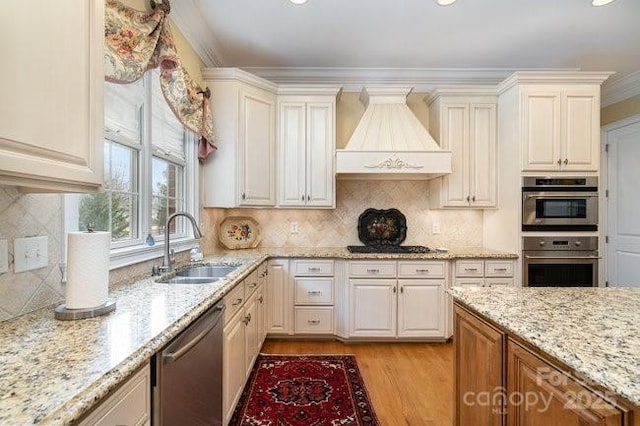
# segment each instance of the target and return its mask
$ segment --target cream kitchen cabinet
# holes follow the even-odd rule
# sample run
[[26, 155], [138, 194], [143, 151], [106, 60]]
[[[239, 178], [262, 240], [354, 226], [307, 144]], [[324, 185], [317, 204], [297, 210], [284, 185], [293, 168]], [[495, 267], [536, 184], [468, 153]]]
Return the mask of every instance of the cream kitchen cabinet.
[[315, 89], [313, 95], [299, 94], [300, 90], [280, 86], [279, 90], [278, 105], [279, 120], [278, 141], [279, 171], [278, 175], [279, 199], [279, 207], [335, 207], [335, 177], [333, 160], [335, 147], [335, 114], [337, 89]]
[[102, 1], [67, 0], [56, 2], [55, 8], [37, 7], [31, 2], [11, 0], [3, 3], [0, 24], [4, 34], [13, 34], [12, 40], [5, 39], [2, 51], [2, 66], [0, 70], [0, 109], [0, 183], [19, 186], [32, 191], [87, 192], [98, 190], [103, 182], [103, 85], [104, 5]]
[[334, 334], [334, 261], [330, 259], [297, 259], [291, 261], [293, 276], [293, 298], [294, 334], [326, 334], [330, 335]]
[[455, 275], [454, 286], [479, 286], [483, 287], [490, 286], [514, 286], [514, 273], [515, 263], [511, 260], [496, 260], [469, 259], [465, 260], [457, 260], [454, 267], [455, 271]]
[[151, 386], [150, 377], [151, 377], [149, 364], [147, 363], [137, 372], [95, 408], [89, 415], [79, 422], [79, 426], [102, 426], [123, 425], [142, 426], [151, 424]]
[[212, 94], [212, 111], [214, 119], [214, 129], [218, 150], [205, 161], [203, 170], [204, 207], [272, 206], [276, 205], [276, 174], [275, 149], [276, 127], [276, 86], [272, 83], [236, 68], [211, 68], [203, 71], [203, 77]]
[[450, 94], [445, 91], [436, 91], [430, 98], [430, 131], [443, 149], [452, 150], [452, 173], [443, 177], [432, 180], [430, 184], [431, 205], [437, 208], [491, 208], [496, 206], [496, 188], [497, 116], [496, 112], [497, 104], [497, 96], [463, 96]]
[[553, 171], [582, 172], [597, 172], [599, 167], [600, 115], [600, 85], [555, 86], [533, 85], [524, 87], [521, 92], [522, 116], [523, 171], [549, 172]]
[[292, 333], [292, 306], [291, 285], [289, 275], [289, 261], [286, 259], [273, 259], [268, 261], [267, 278], [267, 286], [265, 290], [265, 296], [267, 305], [266, 312], [266, 333], [276, 335], [287, 335]]
[[226, 425], [232, 414], [235, 405], [239, 399], [247, 378], [259, 353], [262, 343], [260, 334], [259, 305], [260, 288], [258, 271], [256, 270], [224, 297], [225, 309], [225, 319], [223, 349], [223, 413]]
[[445, 301], [446, 261], [353, 261], [348, 264], [350, 310], [349, 314], [350, 326], [349, 337], [388, 338], [444, 338], [445, 331], [446, 306]]

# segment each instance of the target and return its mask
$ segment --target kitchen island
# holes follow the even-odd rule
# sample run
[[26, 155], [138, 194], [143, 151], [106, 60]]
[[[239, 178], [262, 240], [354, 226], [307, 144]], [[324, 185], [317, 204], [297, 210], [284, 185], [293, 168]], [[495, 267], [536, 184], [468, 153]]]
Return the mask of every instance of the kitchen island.
[[152, 357], [200, 316], [247, 278], [265, 261], [271, 258], [313, 258], [379, 260], [405, 259], [410, 260], [515, 259], [517, 255], [480, 248], [467, 248], [453, 249], [446, 253], [402, 254], [351, 254], [343, 247], [333, 248], [259, 249], [222, 252], [206, 258], [205, 263], [225, 263], [241, 265], [225, 278], [209, 284], [179, 285], [157, 283], [152, 276], [110, 288], [110, 297], [117, 301], [116, 311], [101, 317], [75, 321], [57, 321], [54, 317], [52, 308], [45, 308], [0, 324], [0, 425], [47, 424], [75, 424], [103, 400], [148, 363]]
[[461, 288], [453, 287], [449, 291], [455, 302], [454, 340], [456, 347], [456, 412], [458, 425], [479, 424], [501, 424], [506, 419], [508, 425], [536, 424], [553, 425], [577, 424], [584, 425], [640, 425], [640, 288]]

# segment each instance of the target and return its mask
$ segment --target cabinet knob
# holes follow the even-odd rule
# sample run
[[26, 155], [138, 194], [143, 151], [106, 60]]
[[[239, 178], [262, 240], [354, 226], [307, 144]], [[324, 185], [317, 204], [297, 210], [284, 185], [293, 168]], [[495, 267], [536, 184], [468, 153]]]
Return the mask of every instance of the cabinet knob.
[[263, 297], [261, 294], [260, 297], [258, 299], [259, 303], [261, 303], [262, 305], [263, 301]]
[[307, 195], [307, 201], [310, 201], [310, 195]]
[[475, 202], [476, 201], [476, 197], [475, 194], [472, 198], [472, 201]]
[[562, 160], [560, 159], [559, 160], [558, 158], [557, 163], [559, 166], [562, 164]]
[[396, 293], [397, 291], [396, 287], [394, 285], [393, 289], [393, 293]]
[[467, 196], [466, 199], [467, 202], [470, 202], [470, 196]]
[[241, 198], [242, 196], [242, 200], [245, 200], [246, 198], [246, 193], [243, 192]]
[[404, 292], [404, 288], [402, 285], [400, 288], [400, 292], [403, 293]]
[[305, 199], [304, 193], [302, 196], [301, 194], [301, 201], [304, 201]]
[[565, 164], [563, 165], [568, 165], [568, 160], [569, 159], [565, 158], [563, 163]]

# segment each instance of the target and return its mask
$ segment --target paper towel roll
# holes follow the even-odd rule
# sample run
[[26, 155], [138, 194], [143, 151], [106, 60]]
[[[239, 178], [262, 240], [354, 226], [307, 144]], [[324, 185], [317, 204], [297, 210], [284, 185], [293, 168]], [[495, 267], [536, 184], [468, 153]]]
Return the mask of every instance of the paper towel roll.
[[107, 301], [108, 293], [111, 232], [68, 232], [67, 281], [65, 296], [65, 308], [70, 309], [87, 309], [94, 308], [103, 304]]

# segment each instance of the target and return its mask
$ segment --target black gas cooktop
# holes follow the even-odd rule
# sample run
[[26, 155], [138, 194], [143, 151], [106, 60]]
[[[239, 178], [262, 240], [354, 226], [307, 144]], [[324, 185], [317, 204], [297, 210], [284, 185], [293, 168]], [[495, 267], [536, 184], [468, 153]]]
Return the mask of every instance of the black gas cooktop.
[[398, 253], [402, 254], [425, 253], [433, 251], [427, 247], [423, 246], [382, 245], [364, 245], [362, 246], [347, 246], [348, 251], [351, 253]]

